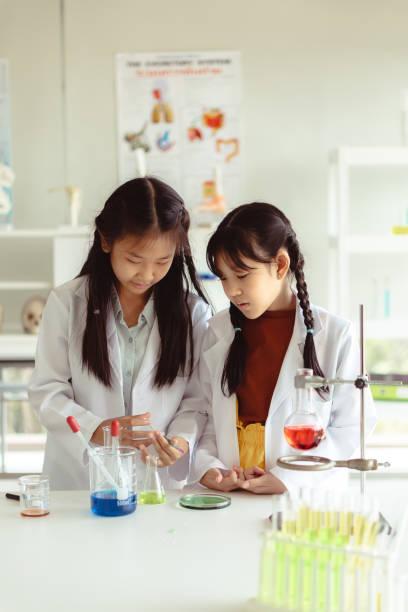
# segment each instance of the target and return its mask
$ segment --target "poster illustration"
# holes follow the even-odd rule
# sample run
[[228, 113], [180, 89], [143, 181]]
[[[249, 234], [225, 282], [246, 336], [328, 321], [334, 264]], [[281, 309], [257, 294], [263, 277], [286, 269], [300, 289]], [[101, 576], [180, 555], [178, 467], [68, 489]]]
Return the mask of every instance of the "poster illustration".
[[116, 60], [119, 181], [123, 182], [144, 173], [158, 177], [172, 185], [183, 197], [194, 221], [198, 223], [215, 220], [239, 202], [241, 167], [241, 137], [240, 114], [241, 92], [240, 57], [238, 52], [213, 52], [119, 54]]

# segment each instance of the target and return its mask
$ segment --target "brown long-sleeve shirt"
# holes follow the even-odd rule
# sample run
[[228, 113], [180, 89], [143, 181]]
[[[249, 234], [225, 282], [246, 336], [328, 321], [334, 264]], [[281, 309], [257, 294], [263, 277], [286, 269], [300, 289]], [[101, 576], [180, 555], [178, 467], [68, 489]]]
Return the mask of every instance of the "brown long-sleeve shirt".
[[265, 423], [268, 413], [271, 400], [285, 355], [293, 332], [296, 310], [286, 310], [284, 311], [267, 311], [257, 319], [246, 319], [242, 331], [248, 347], [246, 366], [243, 379], [237, 390], [239, 416], [245, 426], [251, 423]]

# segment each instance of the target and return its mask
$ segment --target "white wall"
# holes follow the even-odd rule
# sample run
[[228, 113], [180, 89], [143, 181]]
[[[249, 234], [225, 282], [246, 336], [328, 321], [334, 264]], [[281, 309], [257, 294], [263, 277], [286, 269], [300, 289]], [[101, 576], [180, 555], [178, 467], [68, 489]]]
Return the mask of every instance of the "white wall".
[[[88, 223], [117, 183], [114, 55], [118, 52], [225, 49], [242, 51], [243, 77], [244, 174], [242, 201], [261, 199], [273, 202], [285, 210], [301, 236], [307, 264], [307, 276], [314, 302], [327, 305], [327, 237], [326, 233], [327, 151], [339, 145], [401, 145], [400, 95], [408, 83], [408, 39], [407, 35], [408, 5], [404, 0], [343, 0], [284, 0], [208, 0], [204, 4], [189, 0], [145, 2], [134, 0], [65, 0], [67, 163], [66, 180], [83, 187], [85, 202], [80, 221]], [[10, 57], [12, 86], [13, 144], [16, 173], [16, 223], [20, 226], [53, 226], [64, 221], [65, 202], [62, 195], [47, 194], [48, 187], [61, 184], [63, 172], [62, 102], [59, 67], [59, 2], [55, 0], [0, 0], [0, 56]], [[370, 193], [363, 200], [369, 207]]]

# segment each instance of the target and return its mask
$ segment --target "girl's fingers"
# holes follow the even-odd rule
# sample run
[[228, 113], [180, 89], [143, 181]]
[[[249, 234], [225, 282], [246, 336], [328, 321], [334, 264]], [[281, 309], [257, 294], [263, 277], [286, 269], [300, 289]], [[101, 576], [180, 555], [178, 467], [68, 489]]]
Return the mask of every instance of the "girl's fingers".
[[182, 453], [171, 445], [169, 443], [159, 432], [154, 432], [149, 435], [159, 456], [159, 460], [161, 463], [161, 467], [165, 466], [169, 466], [176, 462], [180, 457]]
[[211, 481], [213, 481], [218, 484], [220, 484], [222, 482], [223, 478], [223, 476], [220, 470], [215, 468], [213, 468], [209, 470], [208, 475]]
[[253, 471], [255, 473], [261, 475], [265, 474], [265, 470], [263, 469], [258, 466], [254, 466]]
[[171, 458], [178, 458], [180, 454], [169, 442], [163, 435], [157, 432], [153, 432], [151, 435], [152, 440], [153, 439], [156, 446], [157, 450], [161, 451]]
[[147, 445], [152, 443], [152, 441], [148, 434], [151, 432], [141, 431], [137, 432], [133, 431], [127, 431], [129, 432], [123, 435], [127, 438], [131, 440], [137, 445], [142, 443]]
[[250, 479], [255, 477], [259, 477], [265, 474], [265, 471], [261, 468], [257, 466], [253, 466], [253, 467], [245, 469], [244, 471], [245, 479]]
[[127, 417], [123, 417], [122, 421], [126, 420], [126, 424], [131, 425], [135, 425], [133, 426], [148, 424], [150, 421], [151, 414], [148, 412], [145, 413], [136, 415], [132, 415]]
[[244, 480], [245, 478], [244, 471], [242, 467], [238, 466], [233, 466], [233, 469], [235, 473], [236, 473], [239, 480]]
[[248, 478], [241, 484], [241, 488], [253, 492], [260, 493], [267, 483], [268, 479], [268, 475], [266, 475], [264, 471], [259, 468], [257, 469], [263, 472], [262, 474], [256, 473], [252, 478]]
[[228, 474], [226, 479], [229, 480], [230, 480], [230, 482], [234, 484], [237, 483], [238, 479], [238, 477], [235, 471], [234, 470], [230, 470], [229, 474]]
[[222, 483], [223, 477], [222, 473], [218, 470], [216, 470], [215, 481], [218, 484]]
[[249, 491], [253, 491], [253, 492], [258, 489], [260, 485], [259, 480], [259, 476], [258, 478], [254, 478], [246, 480], [241, 484], [241, 488]]
[[207, 471], [203, 478], [204, 483], [208, 486], [210, 487], [214, 485], [214, 484], [219, 485], [223, 480], [223, 475], [219, 469], [215, 468], [211, 468], [211, 469]]
[[142, 444], [139, 448], [141, 456], [142, 461], [145, 463], [146, 463], [148, 455], [148, 452], [145, 446], [143, 445]]

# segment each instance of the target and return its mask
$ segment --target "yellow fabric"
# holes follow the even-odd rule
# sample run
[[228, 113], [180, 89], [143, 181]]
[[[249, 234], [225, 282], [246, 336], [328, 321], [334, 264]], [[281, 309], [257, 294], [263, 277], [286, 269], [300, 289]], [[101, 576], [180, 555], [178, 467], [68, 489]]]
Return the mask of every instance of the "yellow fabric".
[[240, 459], [240, 466], [245, 469], [255, 466], [265, 469], [265, 427], [260, 423], [252, 423], [244, 427], [242, 420], [239, 418], [238, 409], [238, 401], [237, 403], [237, 431]]

